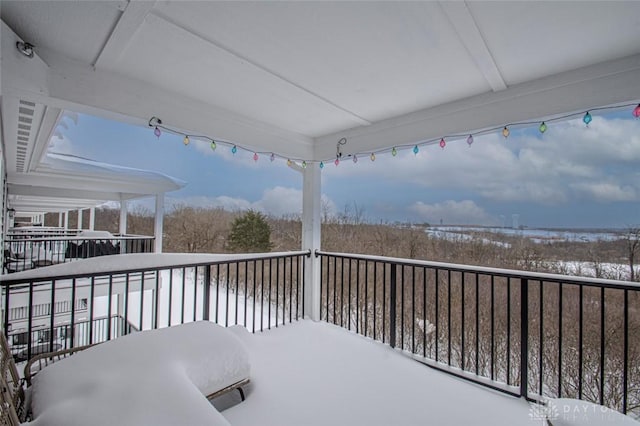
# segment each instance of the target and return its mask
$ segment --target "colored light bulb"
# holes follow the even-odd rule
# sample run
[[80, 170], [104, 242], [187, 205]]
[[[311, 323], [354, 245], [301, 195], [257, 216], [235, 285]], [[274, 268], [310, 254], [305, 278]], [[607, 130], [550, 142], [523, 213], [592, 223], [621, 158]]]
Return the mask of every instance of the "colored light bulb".
[[396, 156], [397, 154], [396, 146], [395, 148], [394, 146], [391, 152], [392, 156]]
[[306, 168], [307, 166], [307, 165], [306, 161], [303, 161], [302, 164], [302, 168]]
[[340, 162], [338, 157], [337, 159], [336, 157], [336, 160], [334, 162], [335, 166], [338, 166]]
[[189, 136], [185, 136], [183, 140], [183, 144], [186, 146], [190, 144]]
[[272, 163], [275, 159], [275, 154], [273, 153], [272, 152], [270, 156], [270, 160]]
[[640, 118], [640, 103], [633, 111], [632, 113], [634, 117], [639, 118]]
[[237, 152], [237, 147], [234, 145], [231, 150], [232, 154], [234, 154], [234, 156]]
[[324, 168], [324, 163], [321, 161], [319, 164], [319, 168], [322, 169]]
[[588, 112], [586, 112], [583, 118], [583, 121], [587, 127], [592, 120], [592, 117], [590, 113]]
[[359, 162], [358, 161], [357, 155], [354, 154], [353, 158], [353, 162], [355, 163]]
[[542, 122], [540, 126], [539, 125], [539, 130], [542, 134], [543, 133], [547, 130], [547, 126], [545, 122]]
[[159, 138], [161, 136], [161, 132], [159, 128], [156, 126], [154, 130], [154, 133], [157, 138]]
[[414, 145], [413, 151], [414, 155], [418, 155], [417, 154], [419, 151], [419, 149], [417, 145], [415, 147]]
[[473, 136], [470, 134], [467, 139], [467, 143], [469, 147], [473, 144], [474, 140]]
[[212, 141], [210, 145], [211, 150], [214, 151], [216, 150], [217, 146], [215, 142], [215, 141], [212, 140]]
[[502, 134], [505, 137], [503, 138], [508, 138], [508, 137], [510, 134], [510, 132], [507, 126], [506, 125], [503, 129]]
[[446, 141], [442, 138], [439, 143], [439, 146], [443, 149], [444, 149], [446, 145]]
[[292, 161], [289, 159], [287, 159], [287, 166], [291, 167], [290, 166], [292, 165]]
[[375, 161], [376, 158], [375, 153], [371, 153], [370, 155], [370, 159], [372, 162]]
[[259, 157], [257, 153], [254, 153], [253, 158], [254, 161], [257, 162]]

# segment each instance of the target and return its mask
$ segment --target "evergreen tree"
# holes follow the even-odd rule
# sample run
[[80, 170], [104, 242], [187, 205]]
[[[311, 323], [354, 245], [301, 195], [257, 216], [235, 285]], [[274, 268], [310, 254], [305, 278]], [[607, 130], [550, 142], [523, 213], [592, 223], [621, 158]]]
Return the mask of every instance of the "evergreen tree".
[[229, 250], [236, 252], [267, 252], [271, 250], [272, 244], [270, 240], [271, 230], [264, 215], [253, 210], [249, 210], [243, 216], [234, 219], [227, 242]]

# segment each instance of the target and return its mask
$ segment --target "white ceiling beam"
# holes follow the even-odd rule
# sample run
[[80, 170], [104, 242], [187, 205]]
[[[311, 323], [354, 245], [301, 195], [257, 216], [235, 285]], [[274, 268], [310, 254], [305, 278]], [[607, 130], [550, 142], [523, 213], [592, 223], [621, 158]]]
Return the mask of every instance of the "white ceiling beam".
[[99, 68], [108, 68], [117, 61], [124, 50], [126, 49], [136, 32], [140, 27], [148, 13], [154, 8], [156, 1], [129, 1], [126, 7], [97, 58], [94, 62], [94, 67]]
[[[154, 182], [141, 182], [138, 180], [134, 182], [127, 181], [124, 175], [122, 179], [118, 179], [116, 175], [102, 176], [97, 176], [93, 177], [84, 175], [75, 176], [69, 175], [54, 175], [47, 173], [31, 173], [27, 174], [9, 174], [7, 178], [7, 182], [11, 188], [15, 186], [29, 186], [39, 188], [56, 188], [80, 191], [94, 191], [110, 193], [116, 193], [121, 192], [150, 195], [167, 191], [167, 184]], [[180, 189], [177, 184], [175, 189]]]
[[45, 107], [44, 111], [34, 142], [30, 157], [25, 169], [29, 172], [33, 171], [38, 167], [41, 162], [43, 157], [47, 151], [51, 137], [55, 129], [62, 112], [60, 109], [51, 107]]
[[[3, 95], [28, 100], [62, 109], [85, 113], [139, 125], [146, 125], [152, 116], [160, 117], [165, 125], [186, 131], [192, 134], [201, 134], [222, 141], [227, 141], [259, 152], [274, 152], [292, 158], [310, 158], [312, 151], [312, 138], [240, 115], [139, 80], [129, 78], [107, 70], [101, 70], [40, 48], [33, 59], [18, 56], [15, 46], [18, 37], [2, 22], [3, 80]], [[5, 51], [12, 54], [4, 55]]]
[[582, 68], [514, 86], [499, 92], [491, 92], [378, 122], [368, 127], [360, 127], [317, 138], [315, 160], [325, 160], [335, 157], [335, 144], [342, 137], [347, 138], [348, 144], [342, 148], [344, 154], [375, 151], [398, 145], [414, 144], [448, 135], [474, 133], [482, 130], [517, 122], [549, 119], [563, 114], [585, 111], [596, 107], [634, 102], [640, 100], [640, 54], [629, 57]]
[[506, 90], [507, 86], [479, 29], [465, 1], [448, 1], [444, 2], [440, 1], [439, 4], [455, 30], [468, 53], [491, 87], [493, 91]]

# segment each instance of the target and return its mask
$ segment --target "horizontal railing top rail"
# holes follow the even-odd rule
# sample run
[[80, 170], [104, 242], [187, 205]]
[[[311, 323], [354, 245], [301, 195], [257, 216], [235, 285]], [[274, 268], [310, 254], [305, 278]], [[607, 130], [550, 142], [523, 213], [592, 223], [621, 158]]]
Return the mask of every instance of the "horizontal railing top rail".
[[152, 240], [156, 238], [153, 236], [136, 235], [128, 234], [124, 235], [118, 234], [114, 234], [110, 237], [100, 236], [62, 235], [56, 236], [42, 236], [25, 238], [22, 236], [17, 237], [14, 235], [8, 235], [4, 243], [32, 243], [66, 241], [109, 241], [132, 240]]
[[[146, 253], [106, 256], [95, 258], [84, 259], [68, 264], [53, 265], [45, 269], [35, 269], [7, 275], [0, 275], [0, 285], [4, 287], [32, 282], [34, 283], [73, 279], [97, 277], [107, 275], [113, 275], [180, 268], [190, 268], [221, 264], [240, 261], [247, 262], [273, 258], [281, 258], [301, 256], [311, 256], [311, 251], [295, 251], [263, 253], [229, 254]], [[124, 266], [125, 263], [132, 266]]]
[[392, 263], [402, 266], [417, 266], [429, 268], [445, 269], [455, 272], [466, 272], [499, 277], [519, 279], [527, 279], [536, 281], [555, 282], [561, 282], [565, 284], [586, 285], [599, 287], [625, 289], [636, 290], [640, 290], [640, 283], [636, 282], [606, 279], [588, 277], [572, 276], [548, 273], [478, 266], [412, 259], [390, 257], [348, 253], [332, 252], [327, 252], [316, 249], [315, 256], [330, 256], [379, 262]]

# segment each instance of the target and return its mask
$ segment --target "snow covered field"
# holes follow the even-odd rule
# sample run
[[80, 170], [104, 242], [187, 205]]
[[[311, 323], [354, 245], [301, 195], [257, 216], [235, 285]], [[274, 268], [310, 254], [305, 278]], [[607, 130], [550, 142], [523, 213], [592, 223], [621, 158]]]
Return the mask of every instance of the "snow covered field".
[[[528, 238], [532, 241], [538, 243], [567, 241], [565, 242], [584, 242], [607, 241], [614, 241], [620, 239], [624, 236], [622, 232], [618, 233], [612, 232], [591, 232], [578, 230], [574, 231], [568, 230], [526, 229], [519, 229], [496, 227], [471, 227], [449, 226], [439, 226], [426, 229], [425, 232], [435, 237], [450, 240], [468, 240], [478, 238], [473, 234], [482, 233], [487, 233], [496, 234], [496, 236], [521, 237]], [[499, 242], [486, 239], [486, 243], [499, 243]]]

